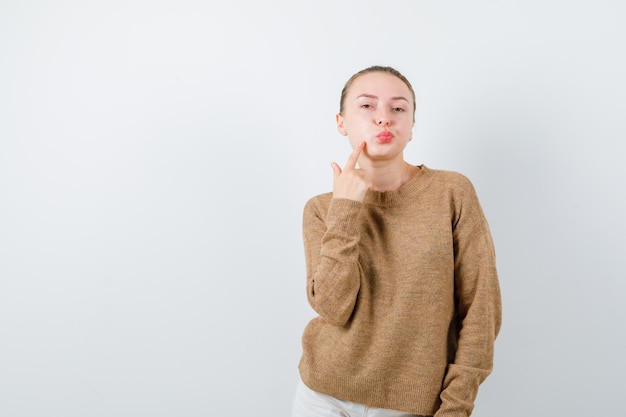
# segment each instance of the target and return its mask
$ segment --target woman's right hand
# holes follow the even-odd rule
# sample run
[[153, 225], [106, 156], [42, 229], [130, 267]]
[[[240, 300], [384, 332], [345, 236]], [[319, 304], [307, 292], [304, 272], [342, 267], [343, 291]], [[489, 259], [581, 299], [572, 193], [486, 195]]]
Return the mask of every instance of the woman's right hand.
[[356, 167], [357, 162], [361, 153], [365, 147], [365, 142], [361, 142], [354, 149], [350, 155], [343, 169], [335, 162], [331, 164], [334, 176], [333, 193], [333, 198], [344, 198], [362, 202], [367, 191], [372, 186], [366, 179], [365, 171]]

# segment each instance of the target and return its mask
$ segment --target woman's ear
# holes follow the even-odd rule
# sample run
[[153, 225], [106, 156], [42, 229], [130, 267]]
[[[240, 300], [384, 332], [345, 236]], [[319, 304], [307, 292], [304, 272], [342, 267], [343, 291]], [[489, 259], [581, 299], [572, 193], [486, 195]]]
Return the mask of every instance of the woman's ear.
[[345, 136], [347, 136], [347, 132], [345, 128], [345, 125], [343, 117], [342, 118], [341, 114], [337, 114], [336, 117], [337, 129], [339, 133]]

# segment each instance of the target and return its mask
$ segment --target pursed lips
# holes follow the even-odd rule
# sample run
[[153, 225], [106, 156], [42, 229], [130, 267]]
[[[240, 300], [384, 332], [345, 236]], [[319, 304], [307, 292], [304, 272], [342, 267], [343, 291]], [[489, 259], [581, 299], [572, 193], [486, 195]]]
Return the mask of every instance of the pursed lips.
[[391, 141], [393, 138], [393, 134], [390, 132], [385, 130], [377, 134], [376, 136], [381, 143], [386, 143], [391, 142]]

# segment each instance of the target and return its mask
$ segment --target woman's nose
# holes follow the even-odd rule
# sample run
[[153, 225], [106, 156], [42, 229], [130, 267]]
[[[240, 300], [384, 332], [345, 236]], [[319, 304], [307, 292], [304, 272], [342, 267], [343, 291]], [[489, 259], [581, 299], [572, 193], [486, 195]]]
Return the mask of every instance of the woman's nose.
[[390, 116], [385, 109], [378, 109], [378, 111], [376, 115], [376, 122], [378, 126], [389, 126], [391, 122], [391, 118]]
[[380, 126], [389, 126], [390, 124], [390, 118], [385, 115], [379, 115], [379, 117], [377, 117], [377, 124]]

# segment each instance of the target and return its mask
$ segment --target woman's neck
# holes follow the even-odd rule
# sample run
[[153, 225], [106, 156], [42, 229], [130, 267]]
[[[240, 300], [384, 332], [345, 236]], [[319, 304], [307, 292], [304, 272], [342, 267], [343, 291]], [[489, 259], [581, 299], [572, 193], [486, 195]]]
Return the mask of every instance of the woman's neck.
[[420, 168], [412, 165], [403, 160], [398, 163], [377, 163], [374, 161], [368, 166], [361, 167], [366, 171], [366, 176], [372, 185], [370, 189], [376, 191], [382, 192], [387, 191], [393, 191], [397, 190], [412, 179], [419, 172]]

